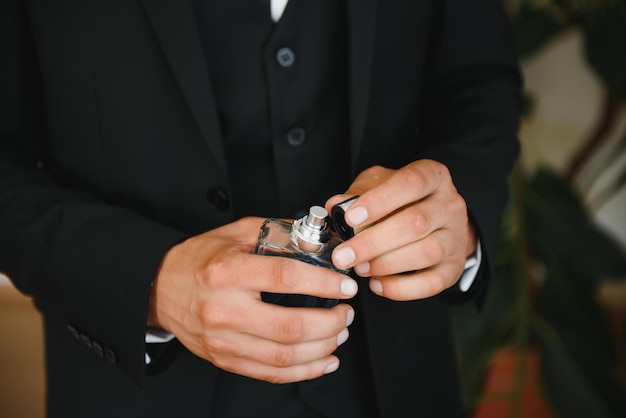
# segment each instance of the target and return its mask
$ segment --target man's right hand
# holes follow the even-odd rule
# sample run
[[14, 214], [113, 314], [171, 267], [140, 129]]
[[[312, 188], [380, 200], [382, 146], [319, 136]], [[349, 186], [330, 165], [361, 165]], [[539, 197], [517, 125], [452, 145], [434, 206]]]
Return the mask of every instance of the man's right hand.
[[331, 353], [349, 337], [347, 328], [352, 322], [355, 312], [348, 304], [340, 304], [330, 309], [320, 308], [290, 308], [266, 303], [261, 300], [261, 292], [309, 295], [333, 299], [349, 299], [357, 293], [357, 284], [353, 279], [330, 270], [283, 257], [268, 257], [252, 254], [264, 218], [245, 218], [236, 222], [191, 238], [171, 248], [163, 259], [152, 288], [148, 318], [148, 324], [162, 328], [172, 333], [192, 352], [222, 369], [245, 376], [274, 383], [286, 383], [312, 379], [337, 370], [340, 361]]

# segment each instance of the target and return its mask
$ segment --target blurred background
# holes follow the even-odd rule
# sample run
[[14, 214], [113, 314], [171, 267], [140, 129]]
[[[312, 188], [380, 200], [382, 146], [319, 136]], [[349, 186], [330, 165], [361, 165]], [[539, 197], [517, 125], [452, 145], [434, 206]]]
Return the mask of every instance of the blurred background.
[[[451, 308], [465, 401], [469, 418], [499, 417], [626, 417], [626, 0], [504, 0], [514, 27], [525, 83], [524, 113], [520, 132], [523, 154], [511, 178], [511, 198], [502, 227], [502, 238], [496, 263], [496, 275], [483, 311], [477, 314], [473, 304]], [[0, 417], [33, 418], [44, 417], [43, 343], [41, 321], [29, 298], [20, 295], [0, 273]]]
[[487, 301], [480, 315], [470, 305], [451, 308], [458, 350], [465, 403], [470, 417], [626, 417], [626, 144], [626, 1], [619, 0], [504, 0], [512, 21], [525, 80], [525, 97], [521, 131], [522, 156], [510, 179], [511, 197], [502, 227], [502, 235], [496, 262], [496, 278], [492, 281]]

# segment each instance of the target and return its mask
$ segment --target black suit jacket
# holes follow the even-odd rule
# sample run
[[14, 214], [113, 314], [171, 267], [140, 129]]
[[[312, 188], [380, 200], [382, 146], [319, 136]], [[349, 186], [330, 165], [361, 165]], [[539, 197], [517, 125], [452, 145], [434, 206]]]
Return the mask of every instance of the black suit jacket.
[[[146, 310], [151, 283], [164, 252], [183, 238], [232, 221], [230, 212], [211, 205], [211, 193], [228, 185], [223, 148], [210, 81], [190, 0], [2, 0], [0, 83], [0, 270], [6, 272], [22, 292], [33, 296], [45, 319], [49, 406], [51, 416], [208, 416], [216, 368], [183, 349], [147, 368], [144, 363]], [[348, 0], [350, 123], [353, 173], [375, 164], [398, 167], [418, 158], [433, 158], [446, 164], [480, 231], [485, 258], [483, 279], [489, 276], [502, 210], [506, 200], [506, 177], [517, 154], [519, 75], [507, 23], [498, 0]], [[381, 415], [397, 418], [414, 408], [432, 417], [454, 389], [455, 362], [444, 305], [439, 299], [400, 303], [388, 301], [364, 291], [361, 295]]]

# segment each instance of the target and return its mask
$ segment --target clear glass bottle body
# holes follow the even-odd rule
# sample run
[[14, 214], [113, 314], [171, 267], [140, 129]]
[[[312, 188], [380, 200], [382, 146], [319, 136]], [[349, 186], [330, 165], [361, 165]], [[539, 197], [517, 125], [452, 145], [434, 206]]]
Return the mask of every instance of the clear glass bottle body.
[[[339, 270], [333, 264], [331, 258], [332, 250], [342, 242], [341, 238], [328, 229], [324, 219], [322, 223], [321, 217], [326, 211], [319, 207], [315, 207], [323, 210], [317, 212], [317, 219], [311, 212], [306, 216], [291, 223], [275, 218], [270, 218], [263, 223], [254, 253], [269, 256], [278, 256], [296, 259], [316, 266], [323, 267], [345, 274], [349, 274], [350, 270]], [[267, 293], [263, 293], [263, 301], [286, 306], [315, 307], [332, 307], [338, 303], [338, 299], [328, 299], [307, 295], [294, 295]], [[311, 228], [311, 223], [318, 224]]]

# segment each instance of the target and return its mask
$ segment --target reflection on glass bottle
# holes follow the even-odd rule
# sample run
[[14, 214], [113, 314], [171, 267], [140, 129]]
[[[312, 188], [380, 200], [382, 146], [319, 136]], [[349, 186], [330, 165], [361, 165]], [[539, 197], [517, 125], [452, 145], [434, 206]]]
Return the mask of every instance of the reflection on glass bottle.
[[[332, 263], [331, 258], [332, 250], [343, 240], [330, 229], [327, 220], [328, 212], [322, 206], [313, 206], [307, 215], [290, 223], [279, 219], [271, 218], [265, 221], [261, 228], [259, 237], [254, 253], [271, 256], [279, 256], [297, 259], [313, 265], [324, 267], [337, 271], [343, 274], [349, 274], [350, 270], [339, 270]], [[306, 295], [295, 295], [263, 293], [262, 297], [264, 301], [286, 306], [317, 307], [332, 307], [338, 303], [338, 299], [327, 299]]]

